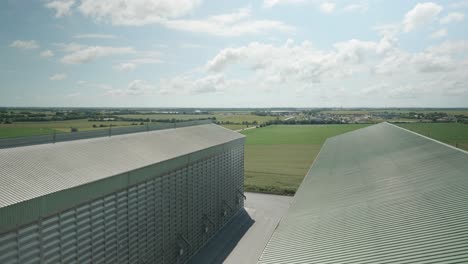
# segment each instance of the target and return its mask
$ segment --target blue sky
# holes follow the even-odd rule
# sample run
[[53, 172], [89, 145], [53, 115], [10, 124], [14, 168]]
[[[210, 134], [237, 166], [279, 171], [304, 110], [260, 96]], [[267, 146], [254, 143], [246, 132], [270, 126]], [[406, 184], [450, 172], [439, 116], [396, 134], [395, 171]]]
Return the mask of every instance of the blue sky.
[[0, 2], [0, 106], [158, 107], [406, 107], [468, 107], [468, 27], [467, 22], [468, 0], [430, 2], [368, 0], [343, 1], [287, 0], [240, 1], [164, 0], [58, 0], [22, 1], [6, 0]]

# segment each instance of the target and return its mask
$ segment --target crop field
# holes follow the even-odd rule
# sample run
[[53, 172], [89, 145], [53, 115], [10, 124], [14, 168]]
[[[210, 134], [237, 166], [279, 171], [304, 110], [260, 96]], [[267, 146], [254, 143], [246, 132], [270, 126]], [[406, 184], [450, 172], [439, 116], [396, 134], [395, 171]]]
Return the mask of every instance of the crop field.
[[396, 124], [399, 126], [429, 137], [433, 138], [440, 141], [460, 148], [468, 151], [468, 124], [454, 123], [412, 123], [408, 124], [404, 124]]
[[[104, 129], [98, 126], [102, 124], [106, 126], [112, 125], [114, 127], [131, 125], [134, 122], [126, 121], [89, 121], [86, 119], [75, 119], [77, 120], [57, 121], [27, 122], [15, 122], [12, 124], [0, 124], [0, 138], [50, 134], [54, 132], [58, 133], [69, 132], [71, 127], [78, 128], [79, 131], [98, 129]], [[259, 124], [263, 123], [267, 121], [276, 119], [276, 116], [259, 116], [246, 113], [215, 113], [212, 115], [186, 114], [146, 114], [124, 115], [120, 115], [120, 117], [140, 119], [144, 119], [148, 118], [153, 119], [174, 119], [179, 120], [200, 119], [204, 119], [215, 116], [217, 121], [223, 122], [238, 123], [236, 124], [221, 124], [226, 128], [234, 130], [238, 130], [252, 126], [252, 124], [255, 121]], [[242, 125], [243, 122], [249, 122], [251, 125]], [[94, 124], [98, 127], [93, 127]]]
[[228, 129], [233, 130], [240, 130], [245, 129], [249, 127], [252, 127], [252, 125], [246, 126], [248, 125], [244, 125], [230, 124], [224, 124], [226, 125], [222, 124], [224, 125], [220, 125]]
[[50, 128], [28, 128], [8, 127], [2, 127], [0, 124], [0, 138], [4, 138], [19, 137], [37, 135], [51, 134], [54, 133], [54, 129]]
[[247, 122], [251, 123], [255, 121], [260, 124], [270, 120], [273, 120], [277, 118], [277, 116], [260, 116], [247, 113], [239, 113], [221, 112], [217, 112], [212, 114], [144, 114], [122, 115], [117, 115], [120, 117], [127, 118], [144, 119], [148, 118], [153, 119], [175, 119], [179, 120], [198, 119], [205, 119], [215, 117], [217, 121], [224, 122], [238, 123]]
[[464, 115], [468, 116], [468, 110], [464, 109], [364, 109], [362, 110], [330, 110], [320, 111], [321, 113], [334, 114], [347, 115], [362, 114], [366, 114], [383, 112], [394, 113], [398, 113], [402, 114], [410, 112], [424, 113], [424, 114], [436, 112], [442, 112], [446, 113], [450, 115]]
[[131, 122], [111, 121], [99, 122], [101, 121], [89, 121], [86, 119], [79, 119], [77, 120], [58, 121], [40, 122], [16, 122], [12, 124], [0, 124], [0, 138], [12, 137], [29, 136], [35, 135], [52, 134], [55, 130], [57, 134], [58, 133], [69, 132], [71, 127], [78, 128], [79, 131], [98, 129], [104, 129], [99, 127], [93, 128], [93, 124], [99, 126], [99, 124], [103, 124], [108, 126], [112, 124], [112, 126], [126, 126], [131, 124]]
[[343, 125], [279, 125], [243, 131], [241, 133], [247, 136], [245, 150], [245, 190], [250, 191], [267, 192], [281, 194], [293, 194], [299, 186], [325, 140], [330, 137], [360, 128], [368, 126], [364, 124], [345, 124]]

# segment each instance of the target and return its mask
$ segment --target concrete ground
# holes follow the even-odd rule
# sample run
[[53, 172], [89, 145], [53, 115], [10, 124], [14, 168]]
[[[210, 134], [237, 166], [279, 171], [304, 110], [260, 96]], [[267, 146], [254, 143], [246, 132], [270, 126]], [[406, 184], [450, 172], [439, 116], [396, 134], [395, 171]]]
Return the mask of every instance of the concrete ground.
[[247, 199], [244, 205], [245, 210], [238, 213], [231, 222], [224, 227], [201, 251], [193, 257], [190, 263], [222, 263], [245, 264], [256, 263], [278, 223], [289, 207], [292, 197], [286, 196], [273, 195], [253, 193], [245, 193]]

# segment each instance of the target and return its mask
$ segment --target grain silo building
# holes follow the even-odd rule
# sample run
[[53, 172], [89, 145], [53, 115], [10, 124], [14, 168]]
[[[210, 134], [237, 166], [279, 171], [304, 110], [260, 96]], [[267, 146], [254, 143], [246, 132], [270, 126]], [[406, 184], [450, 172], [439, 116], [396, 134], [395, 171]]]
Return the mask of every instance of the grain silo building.
[[273, 234], [258, 263], [263, 264], [279, 264], [308, 263], [333, 264], [344, 263], [353, 264], [416, 263], [420, 264], [439, 263], [449, 264], [468, 263], [468, 152], [441, 143], [388, 123], [381, 123], [327, 139], [315, 161], [296, 193], [293, 203]]
[[57, 143], [0, 149], [0, 263], [184, 263], [243, 207], [244, 136], [213, 124], [203, 125]]

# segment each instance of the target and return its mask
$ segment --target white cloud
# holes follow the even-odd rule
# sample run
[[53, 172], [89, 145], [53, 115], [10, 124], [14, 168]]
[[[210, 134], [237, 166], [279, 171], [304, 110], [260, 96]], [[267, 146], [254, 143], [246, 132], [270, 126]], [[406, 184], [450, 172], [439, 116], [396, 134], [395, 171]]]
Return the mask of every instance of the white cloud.
[[115, 35], [107, 34], [77, 34], [79, 35], [75, 35], [74, 38], [79, 39], [111, 39], [115, 39], [116, 37]]
[[[358, 98], [363, 94], [375, 97], [410, 98], [425, 96], [430, 93], [436, 96], [445, 96], [451, 93], [466, 93], [468, 89], [468, 78], [464, 77], [468, 69], [468, 42], [445, 42], [417, 53], [411, 53], [400, 49], [395, 41], [389, 40], [387, 35], [383, 35], [379, 41], [365, 41], [354, 39], [334, 44], [331, 50], [316, 49], [307, 41], [297, 44], [290, 40], [282, 45], [276, 45], [254, 42], [247, 45], [222, 49], [210, 60], [205, 65], [206, 72], [223, 75], [226, 80], [239, 69], [248, 69], [249, 74], [244, 80], [251, 80], [251, 85], [260, 91], [272, 91], [276, 93], [300, 91], [301, 94], [315, 93], [316, 96], [325, 95], [329, 98], [334, 98], [339, 96], [349, 98], [354, 97]], [[457, 88], [451, 88], [456, 83]], [[343, 87], [342, 82], [348, 83]], [[352, 91], [346, 87], [353, 87]], [[387, 84], [378, 86], [374, 84]]]
[[466, 56], [468, 52], [468, 41], [464, 40], [462, 41], [446, 41], [438, 45], [429, 47], [428, 46], [427, 51], [433, 54], [440, 55], [455, 55], [459, 56], [462, 55]]
[[268, 31], [291, 31], [293, 28], [280, 21], [272, 20], [261, 20], [252, 18], [250, 8], [243, 8], [231, 13], [212, 16], [202, 19], [182, 19], [200, 5], [200, 0], [137, 0], [133, 1], [121, 0], [107, 0], [101, 1], [87, 0], [83, 0], [78, 9], [86, 16], [92, 17], [97, 21], [109, 21], [114, 25], [139, 26], [150, 24], [159, 24], [171, 29], [198, 33], [202, 33], [220, 36], [237, 36], [247, 34], [258, 34]]
[[114, 66], [114, 69], [118, 71], [124, 72], [128, 72], [133, 71], [136, 67], [137, 66], [133, 63], [121, 63], [119, 64]]
[[207, 62], [206, 69], [213, 72], [221, 72], [228, 68], [228, 66], [235, 64], [242, 64], [248, 66], [258, 75], [258, 79], [268, 82], [278, 83], [291, 82], [319, 82], [331, 78], [343, 78], [361, 70], [359, 65], [371, 57], [376, 55], [379, 49], [380, 42], [374, 42], [362, 41], [353, 39], [345, 42], [335, 43], [333, 51], [324, 51], [316, 49], [307, 41], [295, 46], [294, 41], [289, 41], [283, 46], [275, 46], [268, 44], [253, 42], [246, 46], [235, 48], [227, 48], [220, 51], [214, 58]]
[[39, 48], [39, 46], [35, 40], [14, 40], [9, 46], [14, 48], [25, 49], [35, 49]]
[[463, 13], [457, 12], [451, 12], [446, 16], [440, 19], [440, 23], [443, 24], [448, 24], [454, 22], [459, 22], [463, 21], [465, 17]]
[[291, 4], [302, 3], [306, 1], [307, 0], [264, 0], [263, 2], [263, 6], [269, 8], [273, 7], [277, 5], [284, 4]]
[[335, 10], [336, 6], [336, 4], [332, 2], [325, 2], [321, 4], [320, 5], [319, 7], [321, 12], [326, 13], [331, 13]]
[[46, 58], [53, 57], [54, 55], [54, 53], [50, 50], [45, 50], [41, 52], [40, 55], [41, 57]]
[[180, 17], [191, 13], [201, 2], [201, 0], [125, 0], [103, 0], [99, 1], [91, 0], [82, 0], [79, 8], [80, 12], [86, 16], [93, 17], [98, 21], [107, 20], [116, 25], [130, 25], [134, 26], [158, 23], [165, 19]]
[[160, 85], [160, 89], [159, 93], [164, 94], [192, 95], [225, 92], [230, 89], [240, 85], [242, 83], [237, 80], [226, 80], [223, 74], [210, 74], [206, 76], [198, 78], [191, 76], [180, 76], [168, 79], [161, 80]]
[[109, 96], [143, 96], [152, 95], [156, 93], [156, 89], [153, 85], [149, 84], [145, 81], [141, 80], [133, 80], [128, 84], [127, 88], [123, 89], [115, 89], [111, 87], [104, 87], [102, 88], [106, 91], [104, 95]]
[[259, 20], [251, 19], [251, 12], [250, 8], [244, 8], [236, 11], [236, 12], [208, 17], [209, 18], [198, 20], [185, 20], [181, 19], [169, 20], [165, 20], [161, 21], [161, 24], [169, 28], [184, 31], [210, 34], [220, 36], [238, 36], [248, 34], [261, 34], [268, 31], [281, 31], [285, 32], [292, 31], [293, 28], [280, 21], [272, 20]]
[[355, 4], [350, 4], [344, 7], [343, 10], [346, 12], [358, 12], [363, 13], [367, 11], [369, 7], [368, 6], [367, 4], [361, 3], [353, 3]]
[[70, 45], [65, 45], [65, 49], [71, 53], [65, 55], [61, 60], [62, 63], [67, 64], [80, 64], [92, 61], [96, 59], [96, 58], [109, 56], [116, 55], [131, 54], [136, 52], [132, 47], [123, 47], [101, 46], [85, 46], [72, 44]]
[[447, 29], [442, 29], [435, 31], [429, 36], [434, 39], [441, 38], [442, 38], [448, 35], [448, 33]]
[[458, 9], [463, 8], [468, 8], [468, 0], [463, 0], [465, 1], [460, 1], [449, 4], [449, 7], [452, 8]]
[[403, 23], [403, 28], [404, 32], [409, 32], [427, 24], [433, 21], [442, 10], [442, 6], [436, 4], [431, 2], [425, 3], [418, 3], [413, 9], [406, 13]]
[[50, 9], [54, 9], [56, 13], [55, 12], [55, 17], [59, 18], [60, 17], [66, 16], [71, 14], [71, 8], [73, 5], [75, 1], [73, 0], [53, 0], [55, 1], [51, 1], [47, 2], [45, 6]]
[[67, 75], [65, 74], [55, 74], [51, 76], [50, 75], [49, 80], [56, 81], [63, 80], [67, 78]]
[[144, 51], [140, 52], [137, 52], [137, 57], [128, 61], [119, 64], [114, 66], [114, 69], [119, 71], [126, 72], [132, 71], [137, 68], [137, 66], [141, 65], [150, 64], [158, 64], [164, 62], [159, 58], [160, 56], [160, 52], [156, 51]]

